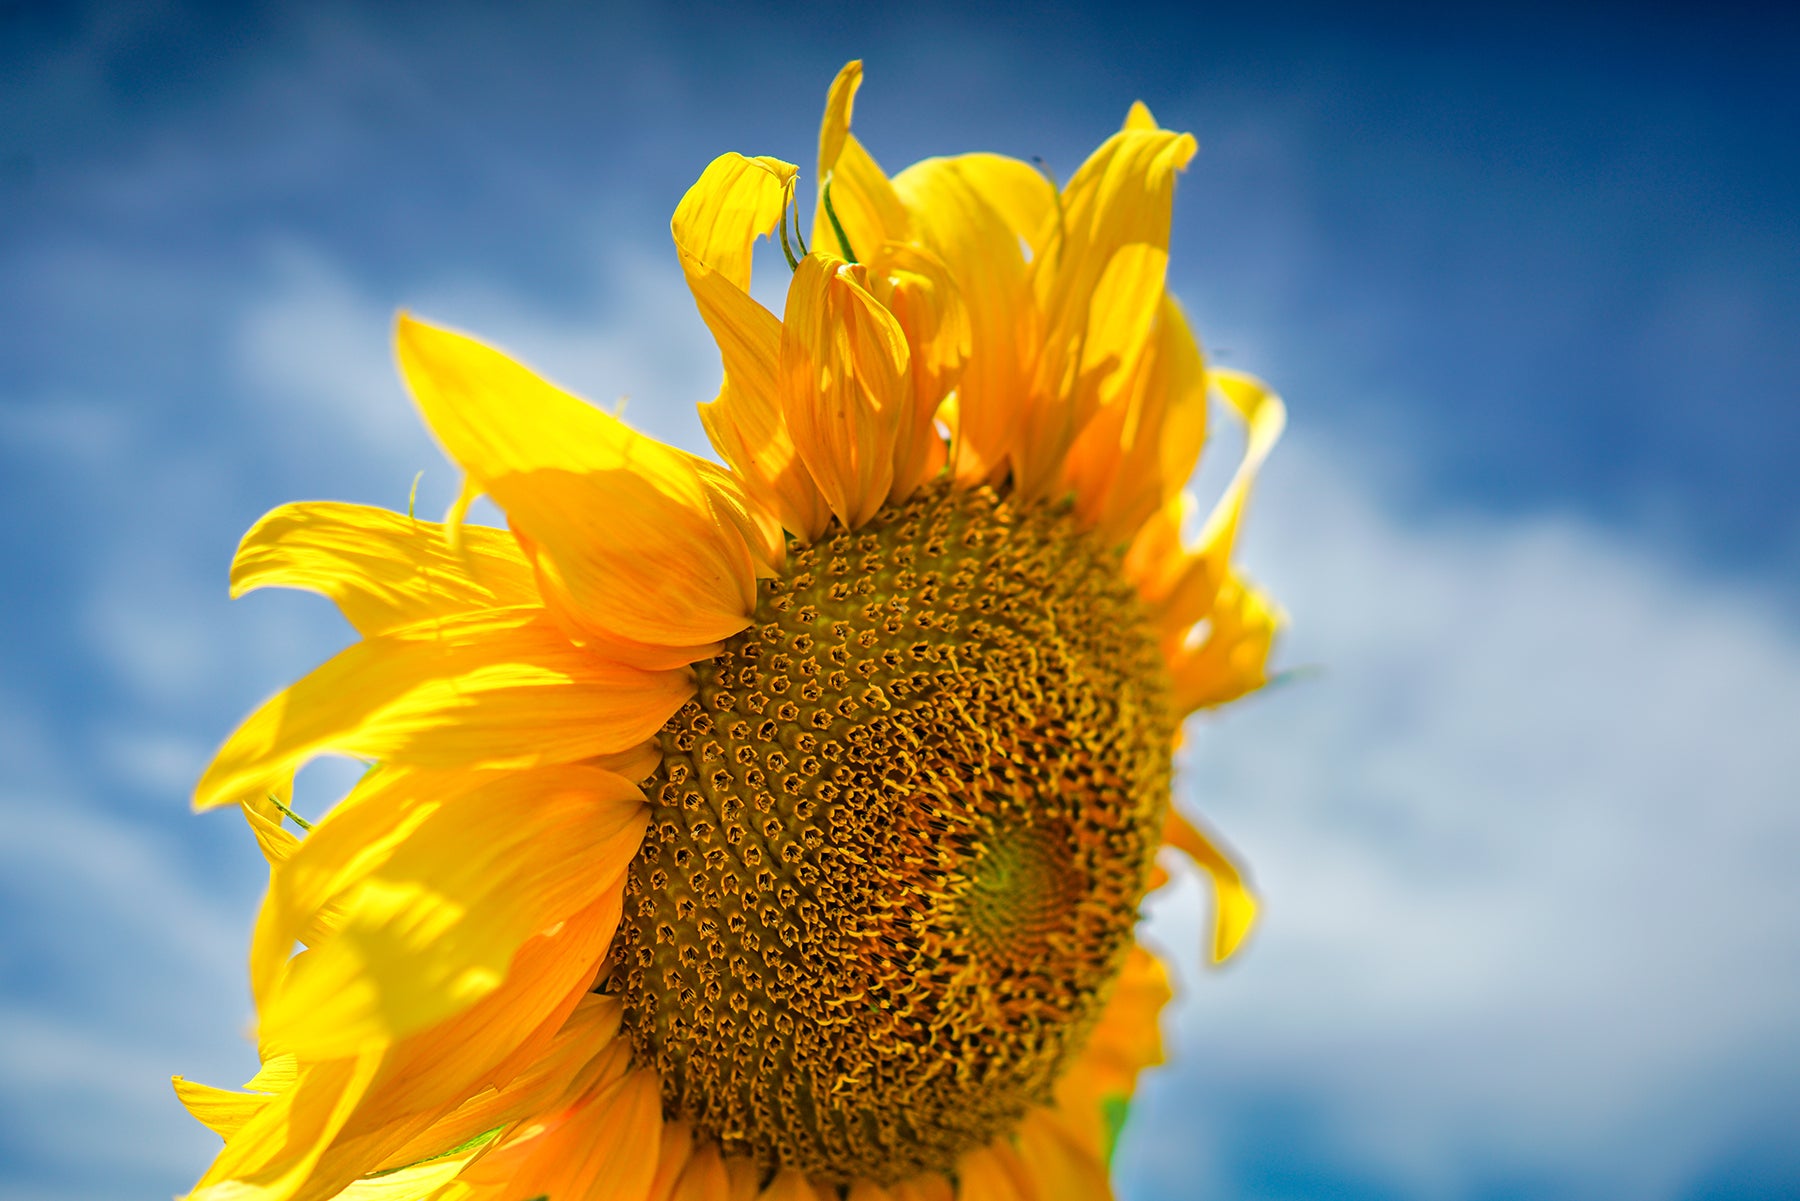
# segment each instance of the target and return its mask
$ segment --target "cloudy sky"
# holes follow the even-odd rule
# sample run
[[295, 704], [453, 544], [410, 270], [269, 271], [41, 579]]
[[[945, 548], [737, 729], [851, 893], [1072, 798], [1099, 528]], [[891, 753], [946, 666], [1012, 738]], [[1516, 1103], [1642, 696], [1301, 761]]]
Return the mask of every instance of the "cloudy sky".
[[[895, 5], [886, 17], [797, 2], [771, 8], [409, 5], [0, 7], [0, 702], [0, 1199], [162, 1197], [187, 1187], [217, 1145], [170, 1096], [171, 1072], [232, 1085], [254, 1070], [242, 959], [263, 868], [241, 822], [187, 813], [186, 794], [211, 748], [248, 708], [350, 638], [324, 601], [273, 592], [227, 603], [224, 573], [239, 533], [277, 502], [318, 496], [402, 506], [417, 471], [421, 508], [441, 508], [454, 482], [396, 384], [386, 337], [398, 306], [481, 334], [658, 435], [701, 448], [693, 402], [712, 396], [718, 366], [667, 245], [667, 214], [709, 158], [727, 148], [809, 162], [825, 85], [846, 58], [868, 61], [857, 130], [890, 170], [927, 154], [993, 148], [1071, 170], [1139, 98], [1203, 146], [1177, 194], [1172, 279], [1218, 361], [1263, 373], [1289, 397], [1292, 431], [1264, 477], [1244, 553], [1294, 619], [1282, 656], [1302, 677], [1194, 730], [1181, 791], [1248, 858], [1268, 908], [1255, 942], [1226, 972], [1188, 971], [1167, 1031], [1176, 1061], [1145, 1084], [1121, 1150], [1121, 1192], [1135, 1198], [1763, 1198], [1800, 1192], [1800, 492], [1792, 471], [1800, 436], [1800, 92], [1791, 85], [1800, 27], [1771, 9], [1508, 7], [1503, 18], [1450, 17], [1443, 5], [1369, 13], [1066, 5], [977, 20], [972, 5]], [[1154, 906], [1147, 936], [1193, 963], [1203, 907], [1186, 885]], [[1195, 487], [1214, 490], [1235, 448], [1222, 432]]]

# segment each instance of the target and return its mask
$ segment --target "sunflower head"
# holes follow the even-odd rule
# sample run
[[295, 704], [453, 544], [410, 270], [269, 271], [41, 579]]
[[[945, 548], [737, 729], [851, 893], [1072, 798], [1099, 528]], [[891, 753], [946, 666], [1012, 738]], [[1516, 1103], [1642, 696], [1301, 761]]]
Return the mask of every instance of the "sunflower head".
[[[1184, 716], [1260, 686], [1279, 614], [1230, 565], [1250, 481], [1281, 427], [1281, 403], [1252, 378], [1210, 368], [1164, 284], [1174, 178], [1195, 152], [1190, 136], [1161, 129], [1141, 105], [1061, 189], [1026, 164], [988, 154], [928, 160], [890, 178], [849, 131], [860, 63], [833, 83], [822, 125], [811, 239], [798, 229], [795, 167], [776, 159], [720, 156], [681, 201], [671, 222], [678, 262], [722, 353], [724, 382], [700, 413], [723, 466], [651, 441], [474, 340], [402, 317], [398, 356], [415, 400], [467, 482], [444, 525], [346, 504], [285, 505], [248, 533], [233, 569], [234, 593], [269, 584], [311, 588], [337, 601], [361, 639], [246, 720], [200, 780], [197, 804], [240, 806], [272, 865], [250, 957], [264, 1070], [242, 1093], [177, 1081], [184, 1102], [227, 1141], [195, 1198], [650, 1198], [1103, 1196], [1111, 1141], [1139, 1070], [1161, 1058], [1154, 1022], [1168, 986], [1131, 931], [1164, 845], [1185, 852], [1215, 883], [1215, 960], [1232, 953], [1255, 910], [1237, 869], [1170, 805], [1171, 757]], [[1249, 423], [1248, 455], [1191, 544], [1182, 489], [1204, 439], [1209, 394]], [[318, 824], [289, 829], [292, 773], [319, 753], [355, 754], [376, 765]], [[753, 246], [779, 237], [792, 272], [780, 317], [749, 296]], [[506, 530], [463, 521], [481, 493], [507, 513]]]

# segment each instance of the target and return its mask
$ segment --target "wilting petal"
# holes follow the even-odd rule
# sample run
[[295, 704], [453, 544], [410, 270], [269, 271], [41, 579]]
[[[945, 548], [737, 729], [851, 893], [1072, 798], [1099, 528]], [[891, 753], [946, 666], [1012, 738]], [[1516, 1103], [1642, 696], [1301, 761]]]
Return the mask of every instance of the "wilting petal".
[[307, 502], [281, 506], [263, 517], [242, 539], [231, 569], [231, 594], [234, 598], [258, 587], [280, 586], [312, 590], [332, 599], [360, 634], [375, 634], [432, 617], [480, 609], [540, 604], [531, 569], [510, 532], [479, 526], [461, 526], [459, 545], [452, 548], [445, 526], [376, 507], [329, 502]]
[[344, 914], [334, 934], [292, 960], [279, 983], [260, 989], [262, 1035], [309, 1058], [333, 1058], [403, 1037], [458, 1012], [499, 987], [524, 940], [590, 905], [615, 884], [640, 844], [648, 810], [634, 784], [598, 769], [567, 766], [506, 775], [441, 802], [425, 791], [341, 808], [326, 817], [275, 876], [268, 901], [276, 919], [258, 923], [258, 939], [290, 948], [314, 912], [331, 902]]
[[200, 809], [253, 796], [280, 785], [302, 763], [318, 754], [335, 753], [423, 767], [516, 768], [575, 760], [636, 746], [651, 735], [693, 690], [687, 671], [650, 672], [602, 660], [570, 644], [540, 611], [513, 609], [464, 614], [403, 628], [354, 644], [264, 705], [227, 740], [197, 785], [194, 803]]
[[693, 648], [697, 659], [747, 624], [755, 599], [755, 564], [739, 526], [720, 512], [721, 502], [693, 457], [632, 431], [620, 421], [549, 384], [505, 356], [472, 339], [401, 316], [396, 341], [403, 373], [425, 418], [450, 455], [506, 513], [517, 531], [527, 536], [538, 567], [579, 626], [601, 637], [654, 646]]
[[829, 506], [847, 529], [859, 528], [884, 504], [893, 480], [895, 445], [906, 407], [909, 354], [904, 333], [893, 317], [868, 291], [866, 270], [816, 252], [802, 261], [790, 287], [782, 329], [780, 383], [784, 410], [795, 444]]
[[1006, 216], [982, 191], [991, 156], [926, 159], [895, 176], [894, 186], [906, 206], [916, 239], [945, 263], [959, 288], [971, 329], [970, 354], [960, 379], [953, 472], [964, 483], [994, 479], [1006, 470], [1028, 399], [1030, 358], [1038, 341], [1037, 309], [1019, 236]]
[[1211, 949], [1213, 963], [1222, 963], [1236, 951], [1254, 923], [1258, 906], [1239, 869], [1215, 843], [1183, 816], [1171, 808], [1163, 833], [1164, 844], [1180, 851], [1206, 872], [1212, 883], [1214, 896], [1214, 933]]

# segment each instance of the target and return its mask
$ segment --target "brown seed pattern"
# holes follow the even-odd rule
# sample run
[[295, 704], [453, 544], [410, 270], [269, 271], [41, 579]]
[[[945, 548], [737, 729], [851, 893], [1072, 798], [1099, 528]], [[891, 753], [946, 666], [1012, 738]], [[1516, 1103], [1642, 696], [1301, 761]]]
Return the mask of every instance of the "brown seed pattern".
[[627, 879], [625, 910], [605, 988], [621, 995], [635, 1062], [656, 1067], [666, 1111], [767, 1168], [794, 1167], [823, 1182], [894, 1181], [926, 1170], [949, 1171], [960, 1153], [1009, 1131], [1030, 1104], [1044, 1101], [1090, 1027], [1125, 954], [1168, 802], [1173, 715], [1165, 669], [1132, 589], [1119, 579], [1118, 558], [1077, 530], [1064, 506], [1015, 507], [992, 491], [932, 487], [864, 527], [792, 549], [784, 579], [764, 583], [756, 622], [698, 670], [699, 692], [662, 730], [663, 764], [647, 783], [652, 823]]

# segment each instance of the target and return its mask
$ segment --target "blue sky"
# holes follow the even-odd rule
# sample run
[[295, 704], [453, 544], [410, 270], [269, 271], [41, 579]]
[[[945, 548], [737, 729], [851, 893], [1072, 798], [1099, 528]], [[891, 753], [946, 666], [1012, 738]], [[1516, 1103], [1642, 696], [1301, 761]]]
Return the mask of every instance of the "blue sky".
[[[224, 570], [242, 529], [282, 500], [330, 496], [399, 506], [422, 468], [421, 506], [442, 507], [453, 481], [392, 377], [386, 329], [396, 306], [477, 331], [656, 434], [700, 448], [692, 403], [712, 395], [717, 360], [682, 288], [665, 233], [672, 205], [712, 155], [729, 148], [808, 162], [825, 85], [847, 57], [868, 62], [857, 130], [890, 170], [930, 153], [993, 148], [1071, 170], [1139, 97], [1203, 146], [1177, 193], [1172, 280], [1218, 360], [1265, 374], [1289, 397], [1293, 423], [1258, 495], [1245, 555], [1294, 616], [1285, 661], [1324, 670], [1195, 730], [1181, 789], [1247, 856], [1270, 903], [1258, 940], [1228, 972], [1190, 972], [1167, 1030], [1178, 1061], [1146, 1085], [1121, 1152], [1128, 1198], [1753, 1198], [1800, 1194], [1791, 1116], [1800, 1110], [1800, 749], [1800, 496], [1789, 467], [1800, 439], [1800, 166], [1795, 17], [1749, 8], [1524, 8], [1460, 17], [1439, 6], [1372, 13], [1065, 5], [979, 18], [971, 6], [607, 8], [572, 4], [201, 8], [0, 9], [0, 497], [0, 930], [0, 1198], [168, 1195], [190, 1184], [214, 1145], [169, 1096], [170, 1072], [232, 1084], [253, 1070], [241, 960], [262, 868], [241, 823], [186, 813], [186, 792], [209, 751], [245, 710], [349, 638], [321, 600], [270, 593], [227, 603]], [[1151, 914], [1149, 936], [1184, 954], [1198, 944], [1198, 897], [1184, 887]], [[1195, 487], [1215, 489], [1232, 440], [1223, 433]]]

